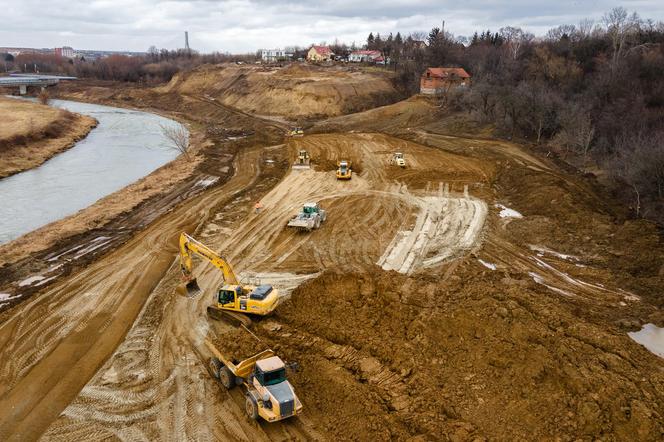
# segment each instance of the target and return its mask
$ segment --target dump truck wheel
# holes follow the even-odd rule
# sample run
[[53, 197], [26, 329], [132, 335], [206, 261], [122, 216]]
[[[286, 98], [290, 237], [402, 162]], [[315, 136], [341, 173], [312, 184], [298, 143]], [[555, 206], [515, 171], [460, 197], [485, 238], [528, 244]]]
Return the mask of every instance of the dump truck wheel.
[[226, 389], [230, 390], [236, 385], [235, 378], [234, 374], [226, 367], [222, 367], [219, 373], [219, 378], [221, 383]]
[[258, 408], [257, 403], [253, 397], [249, 394], [247, 394], [246, 397], [245, 406], [245, 410], [248, 416], [249, 417], [253, 420], [257, 420], [258, 418]]
[[213, 357], [209, 359], [208, 364], [208, 370], [211, 376], [212, 376], [217, 379], [219, 379], [220, 370], [222, 366], [222, 363], [215, 357]]

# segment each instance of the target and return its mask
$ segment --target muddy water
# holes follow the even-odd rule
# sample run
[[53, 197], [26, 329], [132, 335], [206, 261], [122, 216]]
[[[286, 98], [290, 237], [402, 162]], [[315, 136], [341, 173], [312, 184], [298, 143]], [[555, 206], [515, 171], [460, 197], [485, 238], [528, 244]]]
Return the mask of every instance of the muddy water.
[[178, 152], [170, 148], [162, 132], [162, 126], [175, 126], [179, 123], [153, 114], [111, 107], [60, 100], [51, 100], [54, 106], [90, 116], [98, 120], [98, 126], [72, 148], [54, 157], [39, 167], [0, 180], [0, 245], [51, 222], [58, 220], [92, 204], [99, 199], [118, 190], [142, 177], [175, 158]]

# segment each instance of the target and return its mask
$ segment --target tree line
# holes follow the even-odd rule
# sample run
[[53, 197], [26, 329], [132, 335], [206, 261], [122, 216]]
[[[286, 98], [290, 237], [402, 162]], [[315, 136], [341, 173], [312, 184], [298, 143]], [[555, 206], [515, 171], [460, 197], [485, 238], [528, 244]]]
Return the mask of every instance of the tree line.
[[507, 138], [520, 138], [555, 151], [582, 170], [606, 173], [615, 190], [629, 205], [634, 214], [664, 222], [664, 24], [641, 18], [619, 6], [606, 13], [597, 23], [585, 19], [577, 25], [560, 25], [539, 38], [517, 27], [504, 27], [497, 31], [485, 30], [465, 39], [434, 27], [429, 33], [382, 38], [377, 34], [369, 34], [365, 47], [381, 50], [392, 58], [400, 85], [412, 93], [418, 92], [420, 75], [428, 66], [463, 66], [472, 76], [472, 88], [450, 92], [446, 98], [447, 105], [479, 122], [495, 125], [497, 133]]

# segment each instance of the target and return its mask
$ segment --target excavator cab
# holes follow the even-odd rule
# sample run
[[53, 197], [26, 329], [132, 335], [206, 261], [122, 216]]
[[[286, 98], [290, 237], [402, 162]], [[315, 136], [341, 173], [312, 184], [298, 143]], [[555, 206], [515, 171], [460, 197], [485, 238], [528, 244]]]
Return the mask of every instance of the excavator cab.
[[243, 295], [243, 290], [241, 286], [230, 286], [226, 285], [221, 288], [218, 293], [218, 303], [221, 308], [227, 307], [234, 308], [238, 297]]

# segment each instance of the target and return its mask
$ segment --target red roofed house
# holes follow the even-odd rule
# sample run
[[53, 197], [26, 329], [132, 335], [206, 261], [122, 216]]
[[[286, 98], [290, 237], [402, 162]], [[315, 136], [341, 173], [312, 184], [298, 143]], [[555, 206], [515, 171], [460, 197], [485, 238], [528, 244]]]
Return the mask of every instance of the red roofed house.
[[312, 46], [310, 50], [308, 51], [307, 56], [307, 60], [317, 62], [330, 60], [334, 55], [330, 48], [326, 46]]
[[382, 58], [381, 52], [377, 50], [359, 50], [351, 52], [348, 61], [351, 62], [369, 62], [376, 61]]
[[469, 86], [471, 77], [463, 68], [441, 68], [429, 68], [421, 75], [420, 89], [420, 93], [435, 95], [447, 92], [450, 88], [463, 87]]

